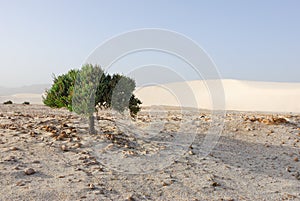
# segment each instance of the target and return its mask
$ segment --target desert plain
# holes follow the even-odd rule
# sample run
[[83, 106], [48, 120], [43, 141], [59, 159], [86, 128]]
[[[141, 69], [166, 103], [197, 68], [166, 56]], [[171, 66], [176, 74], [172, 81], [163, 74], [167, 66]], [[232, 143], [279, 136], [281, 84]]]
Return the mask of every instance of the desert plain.
[[[0, 104], [0, 200], [171, 200], [283, 200], [300, 200], [300, 119], [299, 108], [296, 103], [299, 99], [299, 86], [295, 84], [266, 84], [225, 81], [224, 89], [227, 108], [220, 112], [212, 112], [209, 107], [205, 109], [181, 107], [166, 100], [162, 103], [156, 103], [160, 107], [150, 107], [152, 96], [146, 97], [145, 89], [136, 92], [144, 102], [142, 110], [135, 119], [127, 119], [109, 110], [100, 111], [97, 115], [96, 134], [88, 134], [88, 125], [84, 117], [63, 109], [54, 109], [38, 104], [24, 105], [17, 103], [10, 105]], [[216, 132], [214, 138], [207, 138], [211, 130]], [[204, 97], [199, 103], [209, 106]], [[162, 100], [165, 95], [161, 94], [160, 98], [152, 101]], [[210, 151], [204, 148], [211, 144]]]

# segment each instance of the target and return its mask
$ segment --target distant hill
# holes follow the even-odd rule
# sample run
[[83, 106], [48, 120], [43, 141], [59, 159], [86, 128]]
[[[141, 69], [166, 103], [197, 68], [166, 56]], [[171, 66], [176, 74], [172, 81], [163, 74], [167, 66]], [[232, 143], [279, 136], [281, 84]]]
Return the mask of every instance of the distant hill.
[[0, 85], [0, 96], [4, 96], [18, 94], [41, 94], [45, 92], [45, 89], [48, 89], [52, 86], [49, 84], [39, 84], [37, 85], [31, 85], [19, 87], [13, 88], [1, 87]]

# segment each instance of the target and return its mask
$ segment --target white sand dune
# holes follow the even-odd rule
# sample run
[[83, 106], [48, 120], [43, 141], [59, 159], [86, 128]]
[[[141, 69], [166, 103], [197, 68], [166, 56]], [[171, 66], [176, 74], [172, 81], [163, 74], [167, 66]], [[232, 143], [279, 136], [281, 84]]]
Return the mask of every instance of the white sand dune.
[[42, 104], [42, 94], [24, 93], [20, 94], [8, 95], [4, 96], [0, 96], [0, 103], [2, 103], [6, 101], [10, 100], [14, 103], [18, 103], [18, 104], [22, 103], [26, 101], [30, 102], [32, 104]]
[[[289, 112], [300, 113], [300, 83], [259, 82], [255, 81], [225, 80], [215, 81], [217, 80], [202, 81], [190, 81], [178, 83], [173, 83], [157, 86], [150, 86], [138, 88], [135, 92], [136, 96], [143, 101], [143, 106], [160, 105], [180, 106], [201, 108], [206, 109], [219, 109], [224, 108], [227, 110], [252, 111], [283, 112]], [[222, 95], [222, 88], [220, 83], [222, 83], [224, 91], [224, 95]], [[225, 102], [226, 106], [221, 105]]]

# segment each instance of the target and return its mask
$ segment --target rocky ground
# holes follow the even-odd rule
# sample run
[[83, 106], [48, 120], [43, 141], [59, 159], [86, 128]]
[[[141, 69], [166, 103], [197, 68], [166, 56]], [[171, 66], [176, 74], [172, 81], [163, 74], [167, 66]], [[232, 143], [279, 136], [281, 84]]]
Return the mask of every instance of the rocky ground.
[[[84, 119], [63, 109], [52, 109], [39, 105], [13, 105], [0, 105], [0, 200], [163, 200], [300, 200], [300, 115], [290, 114], [282, 114], [239, 112], [232, 112], [213, 114], [208, 111], [180, 110], [173, 108], [167, 108], [163, 111], [158, 110], [154, 112], [150, 108], [146, 108], [137, 116], [136, 120], [126, 119], [109, 111], [100, 112], [96, 128], [99, 133], [92, 135], [87, 134], [88, 127]], [[216, 132], [223, 126], [222, 133], [218, 136], [207, 137], [212, 130]], [[212, 151], [206, 148], [211, 147], [216, 143]]]

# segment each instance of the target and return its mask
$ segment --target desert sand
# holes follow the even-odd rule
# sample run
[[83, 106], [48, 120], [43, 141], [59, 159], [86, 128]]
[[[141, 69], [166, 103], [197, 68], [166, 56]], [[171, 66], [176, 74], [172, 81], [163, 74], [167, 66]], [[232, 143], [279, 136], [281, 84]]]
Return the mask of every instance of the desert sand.
[[[220, 107], [212, 104], [212, 98], [216, 96], [211, 96], [212, 92], [218, 93], [222, 89], [218, 88], [213, 88], [216, 81], [212, 80], [202, 81], [191, 81], [165, 84], [160, 86], [151, 86], [139, 88], [136, 91], [137, 97], [143, 100], [143, 106], [160, 105], [165, 105], [178, 106], [193, 107], [207, 109], [221, 109], [243, 111], [256, 111], [279, 112], [291, 112], [300, 113], [300, 104], [298, 104], [298, 100], [300, 100], [300, 83], [290, 83], [268, 82], [247, 81], [237, 80], [228, 80], [220, 80], [223, 86], [225, 107]], [[223, 97], [216, 97], [217, 99], [221, 99]]]
[[[200, 86], [207, 91], [205, 85], [198, 81], [191, 81], [182, 86], [178, 83], [169, 84], [164, 88], [150, 87], [142, 89], [137, 89], [136, 93], [145, 104], [135, 120], [109, 110], [99, 111], [96, 123], [97, 134], [87, 134], [88, 126], [86, 119], [65, 109], [54, 109], [38, 104], [25, 105], [19, 104], [6, 105], [0, 104], [0, 200], [152, 200], [195, 200], [300, 200], [300, 116], [296, 102], [299, 98], [299, 84], [262, 83], [228, 80], [223, 80], [224, 90], [226, 94], [227, 112], [209, 110], [212, 105], [208, 93], [195, 94], [199, 101], [189, 102], [190, 93], [186, 89], [184, 98], [169, 99], [166, 90], [174, 88], [181, 93], [187, 85], [191, 88]], [[30, 100], [25, 96], [17, 96], [19, 103]], [[185, 107], [176, 107], [179, 99], [183, 102]], [[195, 104], [200, 108], [190, 108]], [[156, 107], [148, 107], [155, 104], [160, 105]], [[248, 110], [246, 111], [229, 111], [232, 110]]]
[[38, 94], [24, 93], [18, 93], [20, 94], [8, 95], [0, 95], [0, 103], [2, 103], [6, 101], [10, 100], [14, 103], [16, 103], [20, 104], [25, 102], [30, 102], [32, 104], [43, 104], [42, 101], [42, 94]]

